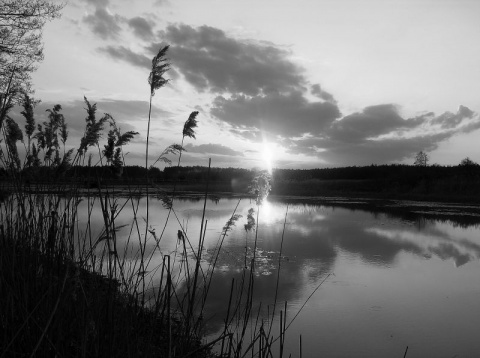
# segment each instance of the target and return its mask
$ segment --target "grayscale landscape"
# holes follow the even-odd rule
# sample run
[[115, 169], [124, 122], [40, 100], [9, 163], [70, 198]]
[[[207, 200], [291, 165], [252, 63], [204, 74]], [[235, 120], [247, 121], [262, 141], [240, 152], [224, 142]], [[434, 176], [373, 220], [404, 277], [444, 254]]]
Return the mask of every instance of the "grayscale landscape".
[[480, 357], [477, 329], [480, 325], [480, 117], [479, 24], [480, 2], [468, 0], [265, 1], [109, 0], [0, 0], [0, 357], [193, 357], [197, 358], [368, 357]]

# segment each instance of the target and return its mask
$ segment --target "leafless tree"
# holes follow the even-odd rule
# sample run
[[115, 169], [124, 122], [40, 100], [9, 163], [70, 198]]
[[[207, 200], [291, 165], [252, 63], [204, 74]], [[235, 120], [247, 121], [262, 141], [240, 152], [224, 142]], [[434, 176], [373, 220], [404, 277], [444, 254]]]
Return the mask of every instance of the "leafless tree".
[[46, 22], [59, 17], [64, 4], [57, 4], [47, 0], [1, 0], [0, 7], [0, 103], [3, 113], [8, 103], [18, 98], [18, 93], [30, 91], [30, 77], [32, 72], [36, 70], [38, 63], [43, 60], [43, 53], [42, 30]]
[[416, 166], [426, 167], [428, 164], [429, 158], [426, 152], [421, 151], [416, 154], [414, 164]]

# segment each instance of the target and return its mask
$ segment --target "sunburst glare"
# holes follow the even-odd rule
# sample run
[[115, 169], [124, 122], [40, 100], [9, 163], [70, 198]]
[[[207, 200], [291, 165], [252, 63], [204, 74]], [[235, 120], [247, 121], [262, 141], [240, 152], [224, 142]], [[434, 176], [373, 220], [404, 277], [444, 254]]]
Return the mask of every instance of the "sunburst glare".
[[262, 154], [265, 168], [268, 172], [270, 174], [272, 174], [273, 164], [273, 156], [272, 145], [266, 141], [264, 141], [263, 144]]

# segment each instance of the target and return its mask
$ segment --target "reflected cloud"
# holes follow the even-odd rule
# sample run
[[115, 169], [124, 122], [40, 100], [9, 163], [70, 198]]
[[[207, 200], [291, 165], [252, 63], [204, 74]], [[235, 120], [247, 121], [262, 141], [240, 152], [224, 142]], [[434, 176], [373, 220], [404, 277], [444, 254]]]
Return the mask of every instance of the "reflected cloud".
[[[233, 278], [235, 287], [235, 300], [241, 294], [240, 281], [249, 275], [250, 260], [256, 255], [254, 302], [261, 302], [264, 310], [271, 308], [279, 274], [277, 302], [298, 302], [310, 294], [309, 290], [319, 284], [327, 274], [332, 273], [343, 257], [352, 255], [365, 268], [394, 269], [405, 252], [414, 258], [437, 257], [443, 260], [452, 260], [458, 268], [480, 257], [480, 245], [461, 227], [454, 228], [451, 224], [428, 219], [419, 214], [376, 210], [323, 205], [289, 204], [288, 211], [285, 203], [273, 200], [265, 201], [260, 208], [260, 218], [256, 232], [246, 232], [243, 225], [247, 220], [247, 213], [250, 208], [258, 209], [252, 200], [242, 199], [235, 214], [243, 215], [225, 238], [218, 257], [217, 265], [205, 309], [206, 330], [212, 333], [222, 326], [227, 309], [228, 296]], [[178, 242], [177, 233], [181, 224], [185, 228], [195, 250], [202, 215], [203, 201], [196, 198], [190, 199], [175, 198], [175, 219], [169, 221], [160, 245], [162, 253], [173, 253]], [[238, 199], [226, 198], [216, 202], [208, 202], [206, 216], [208, 220], [203, 267], [205, 271], [216, 255], [219, 236], [225, 224], [231, 217]], [[119, 214], [117, 224], [126, 226], [117, 233], [117, 248], [124, 251], [127, 259], [134, 259], [138, 240], [128, 246], [127, 239], [131, 228], [135, 228], [128, 210]], [[160, 232], [163, 228], [166, 213], [160, 202], [152, 200], [150, 206], [152, 228]], [[145, 229], [142, 215], [145, 211], [145, 199], [138, 199], [138, 223], [140, 238]], [[148, 255], [153, 254], [155, 263], [161, 261], [161, 253], [155, 253], [156, 243], [150, 239], [146, 247]], [[102, 226], [101, 215], [95, 215], [91, 218], [100, 220], [95, 225]], [[285, 230], [283, 224], [287, 212]]]
[[338, 227], [332, 228], [331, 232], [334, 236], [337, 243], [342, 249], [350, 253], [359, 255], [365, 262], [386, 267], [392, 266], [397, 255], [402, 251], [413, 253], [419, 255], [423, 254], [421, 249], [413, 243], [407, 242], [387, 240], [382, 236], [374, 232], [369, 232], [359, 225], [343, 227], [342, 229]]
[[449, 259], [454, 259], [455, 265], [459, 267], [465, 264], [470, 261], [471, 257], [469, 254], [461, 253], [455, 246], [451, 244], [442, 243], [437, 246], [429, 248], [432, 253], [434, 253], [442, 259], [444, 260]]
[[444, 260], [449, 259], [453, 259], [457, 267], [464, 265], [472, 259], [480, 257], [480, 246], [465, 239], [453, 241], [447, 234], [434, 230], [425, 229], [425, 234], [417, 231], [399, 230], [394, 230], [375, 228], [369, 228], [367, 231], [374, 233], [388, 240], [407, 247], [416, 246], [416, 253], [425, 257], [429, 257], [435, 255]]

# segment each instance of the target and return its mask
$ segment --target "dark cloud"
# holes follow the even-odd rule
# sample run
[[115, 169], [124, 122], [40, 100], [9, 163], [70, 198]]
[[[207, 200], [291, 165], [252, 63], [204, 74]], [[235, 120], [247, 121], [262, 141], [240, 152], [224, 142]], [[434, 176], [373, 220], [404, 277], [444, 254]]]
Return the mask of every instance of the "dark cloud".
[[92, 32], [105, 40], [118, 38], [122, 29], [121, 25], [126, 23], [133, 32], [136, 37], [143, 40], [148, 41], [153, 38], [153, 25], [150, 21], [143, 17], [137, 16], [129, 19], [109, 11], [108, 7], [110, 4], [110, 0], [82, 0], [86, 3], [94, 6], [96, 11], [83, 17], [83, 22], [86, 23]]
[[231, 125], [236, 128], [248, 128], [266, 131], [273, 134], [290, 137], [300, 136], [307, 133], [318, 135], [324, 130], [330, 126], [334, 120], [340, 117], [340, 112], [337, 106], [329, 102], [310, 102], [304, 97], [302, 93], [296, 91], [287, 94], [271, 93], [264, 96], [249, 97], [242, 95], [238, 95], [229, 99], [219, 96], [214, 100], [211, 114], [215, 117]]
[[413, 158], [414, 154], [422, 150], [427, 152], [436, 149], [441, 141], [451, 137], [451, 133], [417, 136], [410, 138], [390, 138], [378, 140], [365, 140], [359, 143], [354, 143], [342, 142], [328, 148], [326, 152], [318, 153], [319, 157], [326, 159], [333, 164], [341, 163], [343, 165], [347, 164], [352, 165], [365, 165], [381, 163], [389, 163], [406, 159]]
[[208, 143], [210, 144], [204, 144], [198, 145], [188, 144], [184, 147], [188, 152], [193, 153], [216, 154], [220, 155], [237, 156], [243, 156], [243, 153], [234, 150], [226, 146], [219, 144], [214, 144]]
[[376, 137], [383, 134], [386, 134], [394, 130], [417, 127], [426, 120], [422, 117], [414, 118], [405, 120], [399, 115], [396, 106], [389, 104], [383, 105], [371, 106], [364, 109], [362, 113], [356, 113], [346, 116], [339, 121], [334, 122], [329, 130], [329, 134], [331, 138], [349, 142], [363, 140], [369, 137]]
[[458, 110], [457, 115], [462, 116], [462, 117], [472, 119], [475, 114], [475, 112], [474, 112], [467, 107], [462, 105], [460, 105]]
[[149, 21], [142, 17], [135, 17], [128, 20], [128, 24], [133, 30], [134, 35], [135, 35], [139, 38], [147, 41], [151, 39], [153, 36], [153, 30], [152, 25]]
[[[97, 48], [97, 52], [98, 51], [117, 61], [122, 61], [134, 66], [146, 69], [151, 70], [153, 56], [149, 57], [143, 54], [135, 52], [130, 49], [123, 46], [118, 46], [108, 45], [108, 46]], [[167, 77], [174, 80], [178, 78], [179, 76], [178, 72], [174, 68], [170, 68]]]
[[[161, 34], [164, 41], [170, 45], [169, 56], [173, 67], [191, 84], [198, 90], [219, 94], [214, 100], [211, 112], [213, 117], [232, 126], [233, 130], [246, 129], [240, 133], [245, 137], [255, 135], [254, 131], [263, 130], [275, 135], [288, 136], [296, 136], [309, 133], [317, 135], [330, 125], [336, 119], [340, 117], [340, 112], [332, 95], [322, 89], [318, 84], [311, 86], [311, 92], [320, 99], [312, 102], [307, 99], [309, 83], [304, 74], [304, 70], [290, 59], [291, 52], [271, 43], [237, 39], [228, 35], [223, 31], [212, 27], [204, 26], [197, 28], [181, 24], [168, 26]], [[155, 44], [147, 49], [154, 54], [159, 45]]]
[[[434, 126], [439, 123], [438, 118], [444, 118], [445, 114], [436, 117], [432, 113], [408, 119], [400, 117], [394, 107], [390, 105], [382, 106], [368, 107], [361, 113], [355, 113], [333, 123], [331, 127], [326, 129], [322, 137], [311, 137], [299, 139], [291, 139], [288, 144], [289, 150], [296, 154], [307, 154], [318, 157], [333, 165], [366, 165], [374, 163], [389, 163], [413, 158], [414, 154], [422, 150], [428, 152], [437, 149], [440, 143], [459, 133], [467, 133], [480, 128], [480, 119], [472, 113], [469, 122], [460, 121], [455, 128], [427, 133], [417, 132], [425, 127]], [[460, 112], [465, 113], [472, 112], [464, 106], [455, 116], [460, 116]], [[396, 135], [402, 130], [409, 136]]]
[[432, 124], [439, 124], [444, 129], [450, 129], [456, 127], [464, 120], [473, 118], [474, 112], [468, 108], [464, 106], [460, 106], [456, 114], [449, 112], [447, 112], [432, 120]]
[[311, 86], [311, 93], [319, 98], [324, 100], [326, 101], [335, 102], [333, 95], [321, 89], [321, 87], [319, 84], [315, 84]]
[[480, 128], [480, 119], [477, 114], [477, 116], [475, 117], [465, 125], [459, 128], [458, 132], [461, 133], [469, 133], [474, 131]]
[[[97, 35], [103, 39], [116, 39], [121, 32], [121, 28], [119, 24], [125, 20], [121, 16], [114, 14], [110, 14], [106, 7], [102, 7], [98, 6], [93, 14], [87, 15], [82, 20], [89, 26], [93, 33]], [[106, 4], [108, 2], [103, 2]]]
[[125, 47], [121, 46], [108, 46], [97, 49], [98, 51], [105, 54], [114, 59], [118, 61], [124, 61], [134, 66], [149, 69], [151, 69], [151, 59], [141, 54], [139, 54]]
[[[222, 30], [207, 26], [196, 28], [185, 25], [170, 25], [161, 34], [162, 38], [171, 45], [169, 53], [173, 66], [199, 91], [208, 91], [216, 93], [233, 93], [254, 96], [274, 92], [286, 92], [303, 88], [307, 83], [301, 68], [288, 59], [290, 52], [272, 44], [260, 42], [236, 39], [228, 36]], [[152, 54], [157, 50], [157, 44], [149, 48]]]

